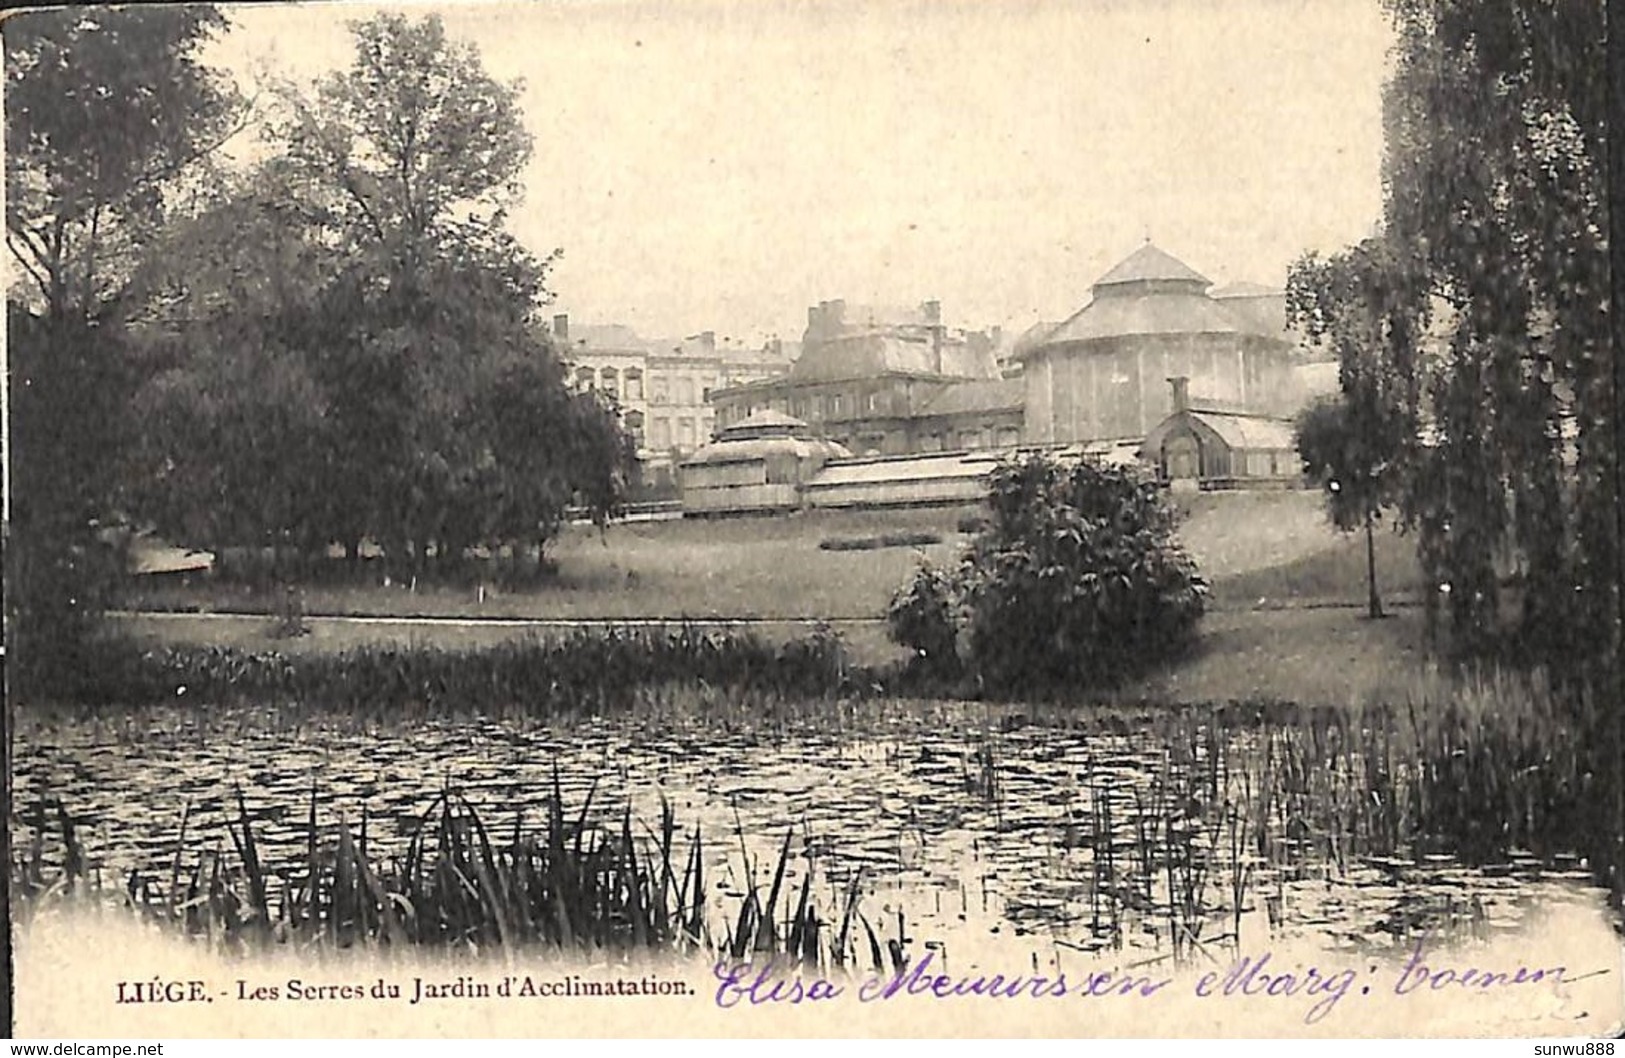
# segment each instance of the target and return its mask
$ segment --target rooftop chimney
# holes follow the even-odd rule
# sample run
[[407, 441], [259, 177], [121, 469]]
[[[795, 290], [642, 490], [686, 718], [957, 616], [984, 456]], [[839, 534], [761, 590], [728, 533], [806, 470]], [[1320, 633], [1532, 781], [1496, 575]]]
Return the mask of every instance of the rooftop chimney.
[[933, 370], [938, 374], [944, 374], [943, 349], [943, 328], [941, 324], [941, 310], [940, 301], [930, 300], [921, 304], [922, 311], [930, 332]]
[[1176, 413], [1189, 411], [1189, 401], [1188, 376], [1176, 376], [1168, 379], [1172, 388], [1173, 411]]
[[569, 341], [568, 314], [556, 314], [553, 318], [553, 328], [554, 336], [561, 341]]

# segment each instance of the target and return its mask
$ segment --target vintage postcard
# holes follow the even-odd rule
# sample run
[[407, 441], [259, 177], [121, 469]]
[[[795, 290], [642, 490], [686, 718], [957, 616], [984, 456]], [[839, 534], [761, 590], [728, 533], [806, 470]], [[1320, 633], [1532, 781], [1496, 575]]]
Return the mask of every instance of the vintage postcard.
[[5, 645], [11, 1030], [32, 1038], [323, 1037], [1608, 1037], [1625, 1027], [1619, 480], [1601, 5], [1435, 0], [561, 1], [77, 6], [8, 13], [5, 48]]

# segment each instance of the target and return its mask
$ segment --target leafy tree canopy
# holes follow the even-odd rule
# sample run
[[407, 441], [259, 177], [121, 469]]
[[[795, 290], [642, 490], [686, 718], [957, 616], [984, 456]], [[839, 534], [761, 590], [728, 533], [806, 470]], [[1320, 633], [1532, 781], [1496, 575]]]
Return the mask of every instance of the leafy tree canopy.
[[151, 363], [163, 369], [144, 393], [144, 411], [159, 428], [143, 452], [153, 505], [175, 532], [200, 541], [289, 545], [307, 551], [340, 541], [354, 555], [365, 537], [383, 544], [389, 563], [417, 572], [427, 560], [455, 563], [472, 546], [542, 551], [570, 504], [581, 503], [603, 520], [622, 502], [631, 452], [614, 410], [570, 390], [540, 317], [550, 259], [537, 259], [500, 227], [530, 147], [513, 87], [490, 79], [472, 48], [448, 40], [438, 20], [383, 15], [352, 25], [357, 45], [351, 66], [322, 80], [309, 98], [288, 88], [269, 129], [282, 151], [239, 179], [189, 224], [173, 226], [166, 249], [143, 274]]
[[[1512, 638], [1539, 658], [1610, 653], [1619, 636], [1618, 436], [1607, 303], [1610, 287], [1602, 172], [1606, 110], [1602, 6], [1585, 0], [1519, 0], [1495, 5], [1463, 0], [1387, 0], [1397, 39], [1393, 74], [1385, 89], [1385, 208], [1380, 235], [1329, 259], [1307, 258], [1294, 268], [1290, 309], [1308, 334], [1338, 351], [1349, 429], [1395, 470], [1397, 503], [1416, 536], [1431, 590], [1425, 598], [1430, 629], [1446, 612], [1454, 645], [1467, 653], [1498, 652]], [[1508, 626], [1502, 596], [1509, 578], [1516, 583], [1521, 612]]]
[[197, 5], [148, 5], [129, 8], [70, 8], [22, 13], [6, 19], [3, 30], [7, 78], [7, 242], [49, 315], [98, 313], [118, 290], [137, 257], [141, 240], [152, 233], [165, 215], [166, 195], [239, 126], [244, 105], [229, 80], [198, 63], [197, 50], [226, 23], [213, 7]]

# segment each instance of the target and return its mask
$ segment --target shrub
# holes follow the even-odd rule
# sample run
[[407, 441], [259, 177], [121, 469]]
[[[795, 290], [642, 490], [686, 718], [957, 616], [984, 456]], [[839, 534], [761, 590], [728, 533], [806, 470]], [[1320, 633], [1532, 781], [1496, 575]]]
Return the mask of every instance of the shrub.
[[942, 534], [931, 531], [905, 531], [886, 532], [877, 536], [841, 537], [828, 537], [820, 541], [819, 549], [833, 551], [860, 550], [871, 550], [894, 547], [917, 547], [942, 543]]
[[990, 479], [988, 523], [972, 541], [955, 576], [936, 583], [923, 572], [894, 599], [889, 625], [894, 640], [924, 653], [950, 641], [940, 625], [954, 628], [953, 609], [934, 601], [952, 597], [962, 601], [966, 653], [972, 670], [985, 690], [1000, 695], [1040, 693], [1112, 684], [1176, 654], [1190, 642], [1203, 611], [1207, 586], [1173, 535], [1175, 518], [1158, 487], [1133, 469], [1058, 462], [1040, 455], [999, 465]]
[[115, 601], [124, 565], [124, 551], [105, 544], [87, 527], [54, 525], [43, 531], [31, 526], [21, 527], [7, 539], [5, 583], [5, 626], [9, 682], [7, 690], [13, 696], [29, 696], [61, 685], [73, 685], [96, 666], [103, 611]]
[[941, 674], [950, 674], [958, 670], [957, 631], [955, 619], [954, 583], [949, 574], [923, 561], [911, 580], [898, 590], [889, 604], [887, 615], [888, 632], [893, 641], [911, 649], [926, 669]]

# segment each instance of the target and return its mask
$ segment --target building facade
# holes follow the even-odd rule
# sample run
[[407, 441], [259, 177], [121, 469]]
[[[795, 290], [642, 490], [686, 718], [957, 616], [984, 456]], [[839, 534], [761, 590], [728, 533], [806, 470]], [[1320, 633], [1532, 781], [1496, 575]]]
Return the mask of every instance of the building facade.
[[553, 338], [575, 386], [605, 393], [617, 401], [625, 428], [635, 437], [646, 482], [671, 482], [675, 463], [710, 441], [717, 412], [708, 399], [711, 391], [785, 373], [795, 350], [776, 340], [754, 348], [726, 339], [719, 343], [714, 332], [708, 331], [681, 339], [647, 339], [621, 324], [572, 326], [567, 314], [554, 317]]
[[1287, 325], [1284, 293], [1245, 282], [1220, 288], [1182, 262], [1147, 242], [1092, 285], [1090, 302], [1066, 321], [1035, 325], [1005, 345], [998, 330], [975, 332], [946, 328], [937, 302], [928, 301], [913, 309], [879, 309], [835, 299], [810, 307], [799, 359], [785, 373], [721, 387], [710, 395], [718, 430], [766, 409], [804, 420], [815, 434], [841, 444], [860, 457], [1009, 449], [1021, 445], [1123, 444], [1133, 448], [1174, 411], [1168, 379], [1184, 377], [1207, 411], [1282, 419], [1295, 413], [1313, 392], [1325, 391], [1325, 379], [1305, 373], [1297, 339]]
[[[1336, 364], [1309, 363], [1287, 321], [1284, 292], [1247, 283], [1218, 288], [1196, 271], [1148, 242], [1092, 284], [1090, 302], [1063, 322], [1038, 324], [1005, 343], [1000, 333], [949, 330], [935, 301], [907, 310], [880, 310], [836, 300], [811, 306], [799, 356], [785, 371], [721, 386], [709, 394], [719, 432], [741, 424], [780, 423], [790, 416], [805, 436], [830, 442], [853, 454], [829, 459], [797, 485], [802, 506], [884, 505], [961, 502], [974, 495], [997, 458], [1020, 447], [1053, 449], [1096, 461], [1139, 463], [1174, 485], [1193, 488], [1291, 486], [1301, 482], [1290, 419], [1316, 394], [1336, 388]], [[744, 473], [725, 459], [713, 466], [704, 448], [687, 462], [701, 477]], [[709, 511], [728, 510], [727, 494], [713, 483]]]
[[1022, 404], [1020, 386], [1003, 378], [994, 356], [996, 339], [987, 333], [953, 330], [943, 325], [940, 304], [931, 300], [914, 309], [883, 309], [834, 300], [810, 307], [799, 358], [784, 374], [724, 387], [711, 394], [719, 430], [766, 410], [804, 420], [812, 431], [860, 455], [894, 455], [1018, 444], [1021, 437]]

